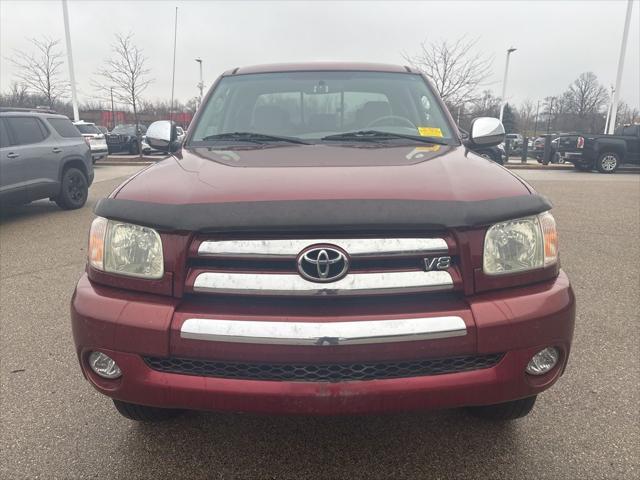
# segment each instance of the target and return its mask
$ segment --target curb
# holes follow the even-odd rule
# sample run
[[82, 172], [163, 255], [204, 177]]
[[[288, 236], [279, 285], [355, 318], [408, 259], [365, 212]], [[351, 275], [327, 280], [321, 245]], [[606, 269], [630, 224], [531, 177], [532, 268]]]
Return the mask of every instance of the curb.
[[522, 169], [552, 170], [574, 170], [574, 165], [567, 165], [563, 164], [557, 165], [528, 164], [520, 164], [512, 163], [514, 164], [506, 163], [503, 166], [506, 168], [515, 170]]
[[101, 161], [94, 164], [94, 167], [109, 166], [146, 166], [151, 165], [156, 162], [148, 161], [134, 161], [136, 162], [128, 161]]
[[143, 155], [142, 158], [131, 155], [110, 155], [104, 160], [100, 160], [93, 165], [96, 166], [146, 166], [157, 162], [167, 157], [163, 156], [155, 156]]

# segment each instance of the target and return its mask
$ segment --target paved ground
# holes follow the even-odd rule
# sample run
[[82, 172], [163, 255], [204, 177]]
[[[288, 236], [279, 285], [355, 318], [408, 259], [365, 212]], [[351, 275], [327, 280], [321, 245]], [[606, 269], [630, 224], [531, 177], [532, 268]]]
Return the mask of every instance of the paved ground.
[[88, 206], [80, 211], [63, 212], [47, 202], [38, 202], [0, 217], [1, 419], [1, 476], [8, 479], [31, 478], [153, 478], [302, 478], [543, 479], [638, 479], [639, 462], [640, 284], [640, 176], [636, 174], [599, 175], [565, 171], [518, 171], [521, 175], [554, 201], [560, 232], [563, 266], [572, 278], [578, 301], [578, 317], [574, 346], [567, 373], [553, 389], [543, 394], [531, 416], [506, 426], [480, 422], [460, 410], [380, 417], [310, 418], [265, 417], [196, 413], [156, 426], [140, 425], [118, 417], [109, 400], [99, 395], [83, 379], [76, 364], [68, 318], [68, 300], [84, 264], [86, 238], [93, 204], [137, 168], [133, 167], [99, 167]]

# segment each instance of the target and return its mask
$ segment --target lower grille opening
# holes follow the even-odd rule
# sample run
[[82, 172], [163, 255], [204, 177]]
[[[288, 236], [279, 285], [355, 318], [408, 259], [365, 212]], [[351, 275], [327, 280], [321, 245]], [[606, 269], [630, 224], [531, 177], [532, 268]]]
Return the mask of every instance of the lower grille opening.
[[502, 359], [503, 353], [486, 355], [464, 356], [418, 360], [372, 363], [317, 363], [311, 364], [295, 363], [251, 363], [231, 362], [178, 358], [144, 357], [146, 364], [154, 370], [171, 373], [199, 376], [250, 380], [321, 382], [333, 382], [401, 378], [436, 375], [469, 371], [493, 367]]

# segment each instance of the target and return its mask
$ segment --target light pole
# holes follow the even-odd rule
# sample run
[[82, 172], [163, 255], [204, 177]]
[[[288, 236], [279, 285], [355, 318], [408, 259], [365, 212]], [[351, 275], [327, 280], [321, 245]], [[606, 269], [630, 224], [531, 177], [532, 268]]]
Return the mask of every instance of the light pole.
[[537, 105], [535, 117], [534, 130], [534, 135], [533, 133], [534, 142], [537, 135], [538, 118], [540, 102], [538, 99]]
[[502, 123], [503, 119], [504, 110], [506, 102], [506, 93], [507, 79], [509, 64], [510, 54], [516, 51], [517, 49], [511, 46], [507, 51], [506, 61], [503, 81], [502, 98], [500, 113], [500, 120]]
[[115, 127], [115, 113], [114, 106], [113, 91], [113, 87], [110, 87], [111, 105], [111, 115], [112, 131]]
[[[174, 96], [175, 74], [176, 51], [177, 39], [177, 25], [178, 11], [178, 7], [175, 7], [174, 37], [173, 60], [172, 72], [171, 95], [171, 101], [169, 113], [169, 121], [172, 122], [173, 120]], [[141, 152], [139, 156], [142, 156]]]
[[551, 119], [553, 112], [553, 106], [554, 98], [552, 97], [550, 101], [548, 116], [547, 121], [547, 127], [546, 131], [547, 135], [549, 134], [550, 130], [550, 125]]
[[611, 113], [609, 117], [608, 128], [608, 134], [613, 134], [615, 129], [616, 121], [618, 96], [620, 91], [622, 75], [624, 66], [624, 62], [628, 37], [631, 14], [633, 4], [633, 0], [628, 0], [620, 53], [617, 72], [615, 89], [612, 93], [611, 104]]
[[[68, 66], [72, 99], [73, 113], [75, 122], [79, 122], [79, 115], [78, 104], [74, 71], [73, 58], [69, 25], [69, 18], [68, 13], [67, 0], [62, 0], [65, 34], [67, 53]], [[49, 107], [53, 109], [53, 106]]]
[[[608, 108], [605, 123], [605, 128], [603, 133], [606, 134], [610, 133], [609, 132], [609, 128], [611, 117], [613, 105], [613, 103], [611, 103]], [[612, 100], [614, 99], [615, 89], [613, 86], [610, 87], [611, 91], [610, 97]]]
[[198, 103], [198, 107], [201, 105], [203, 97], [203, 90], [204, 86], [203, 81], [203, 75], [202, 64], [203, 62], [201, 58], [196, 58], [195, 60], [199, 65], [199, 76], [200, 80], [197, 86], [199, 88], [200, 94]]

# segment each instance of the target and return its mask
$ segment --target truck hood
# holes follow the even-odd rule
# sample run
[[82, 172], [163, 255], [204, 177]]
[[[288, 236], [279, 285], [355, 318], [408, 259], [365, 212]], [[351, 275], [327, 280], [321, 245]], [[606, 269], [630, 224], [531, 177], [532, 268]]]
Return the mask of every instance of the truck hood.
[[268, 146], [264, 148], [238, 148], [223, 151], [206, 148], [185, 149], [171, 157], [144, 170], [126, 182], [112, 194], [111, 198], [174, 205], [210, 203], [278, 201], [297, 200], [404, 200], [479, 201], [526, 195], [532, 191], [528, 185], [500, 165], [476, 155], [461, 146], [344, 146], [322, 145], [306, 145]]

